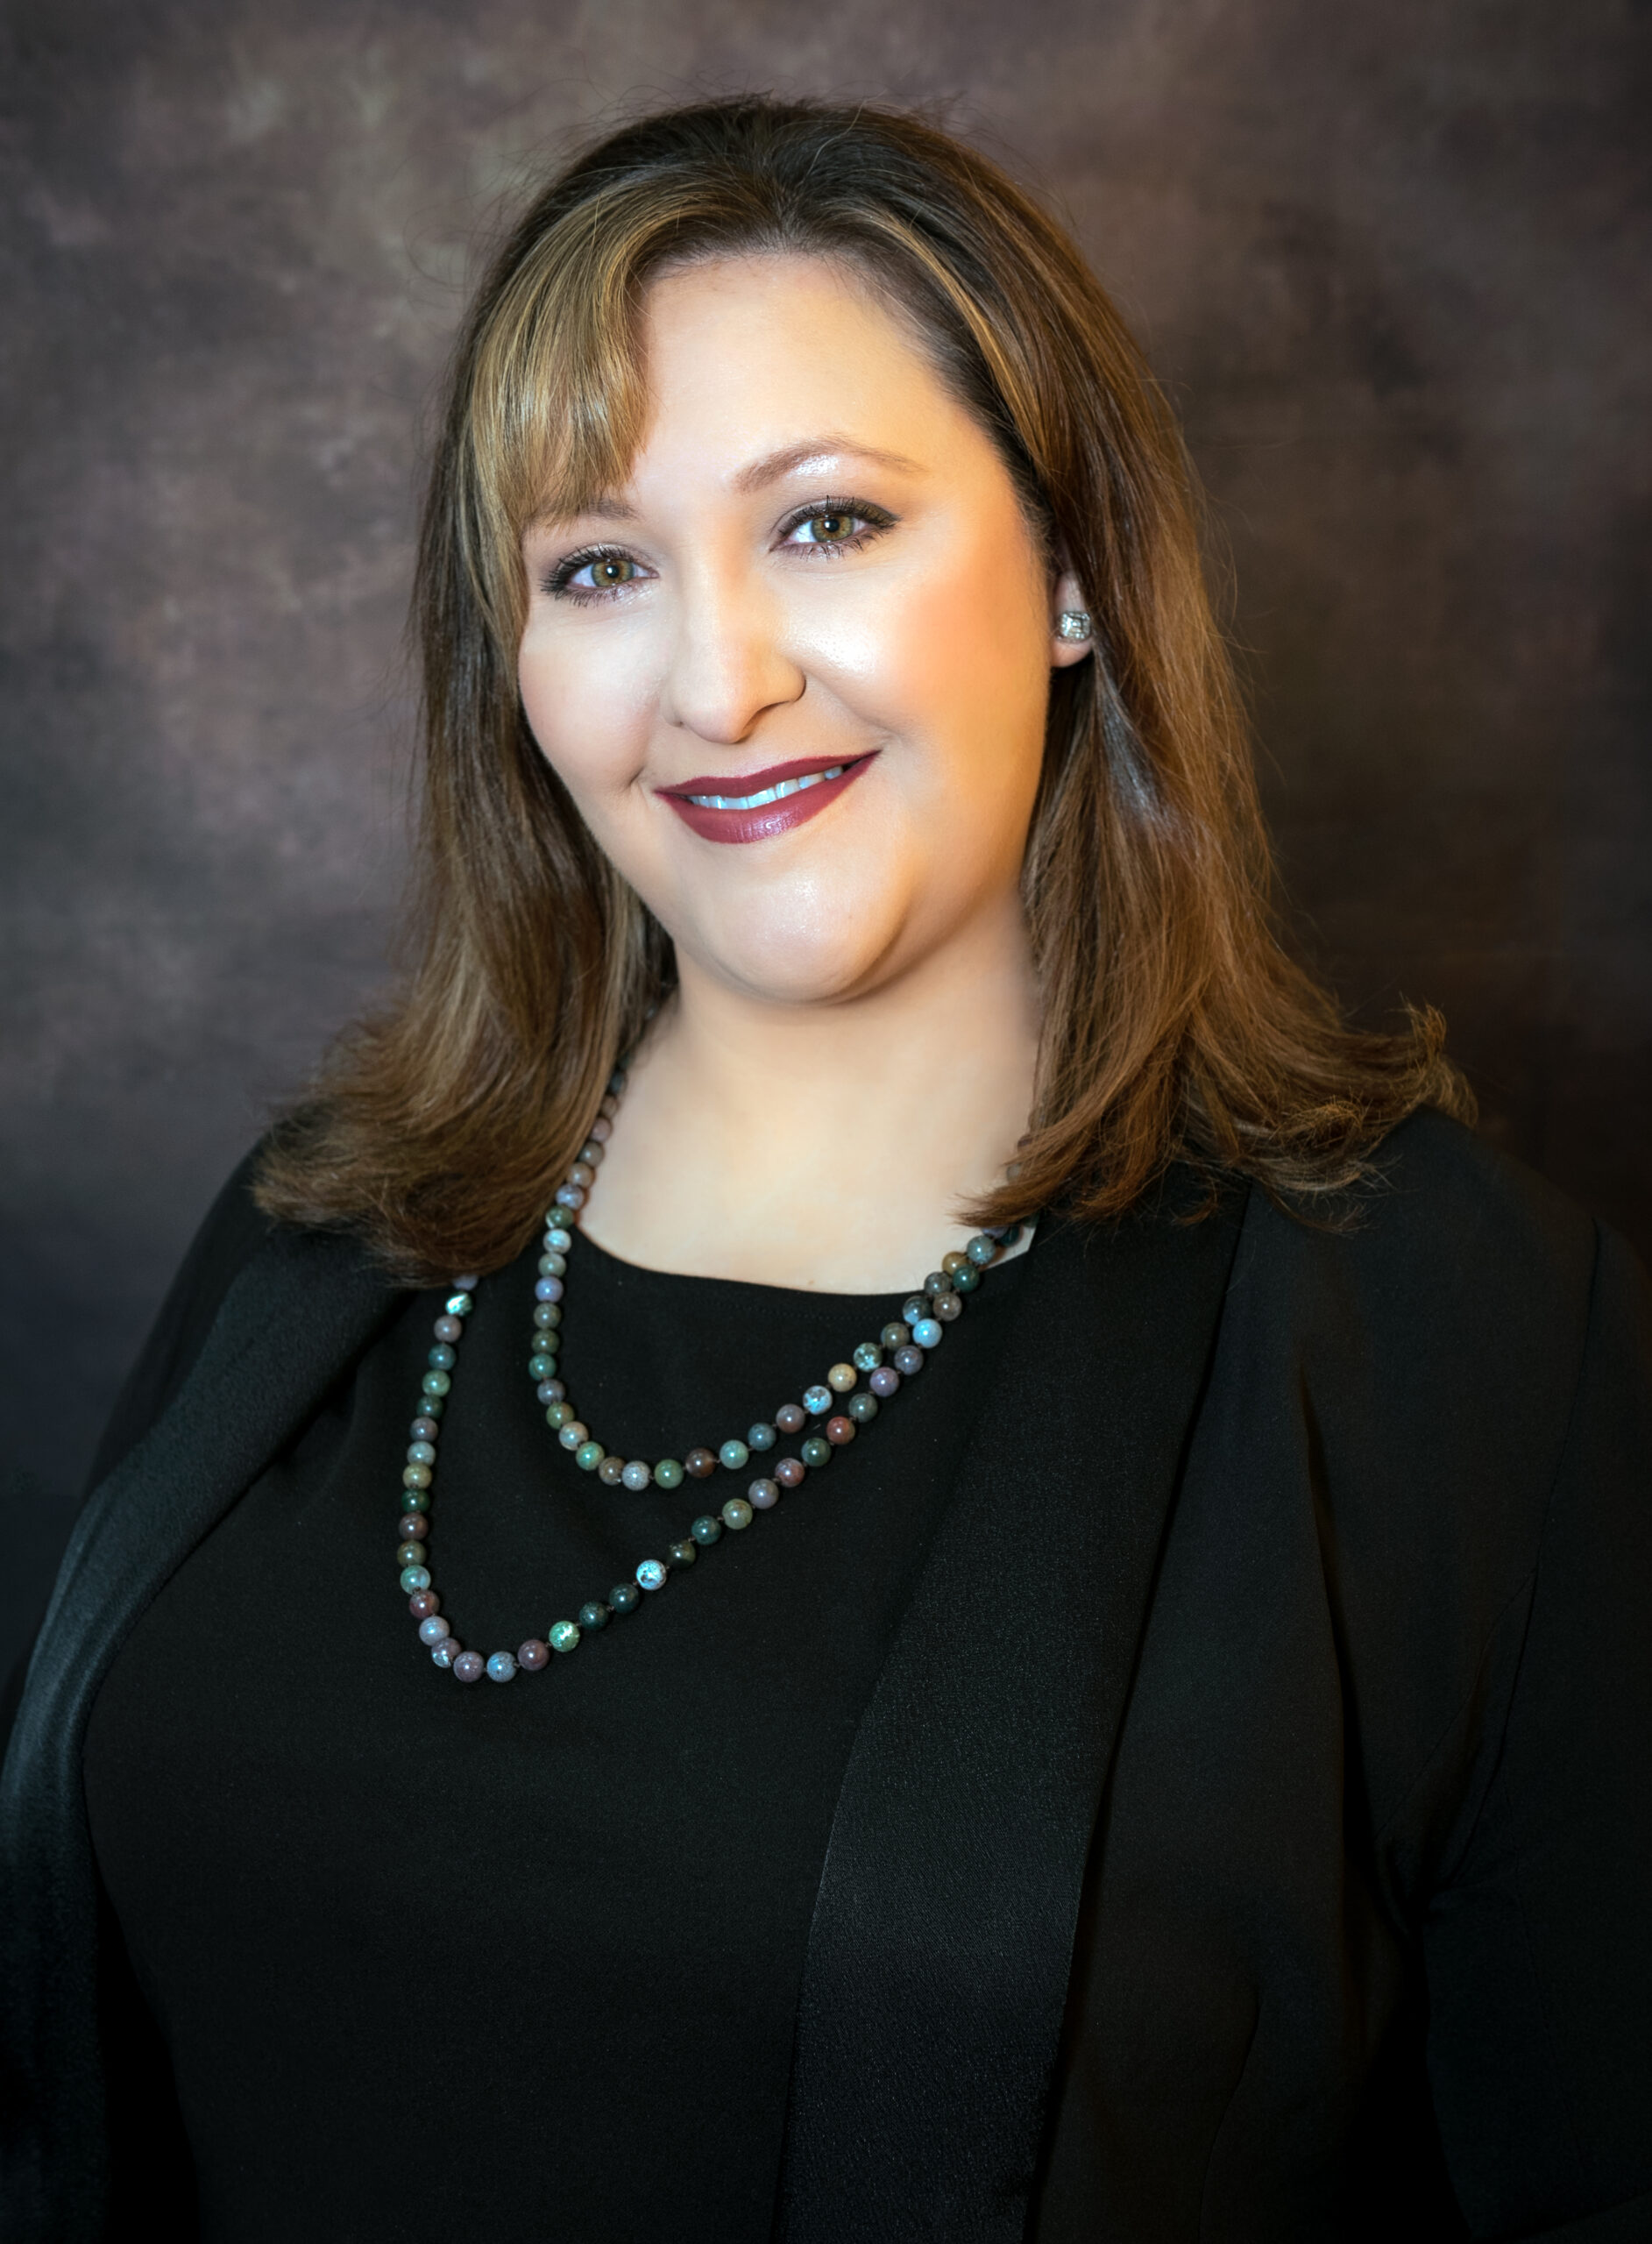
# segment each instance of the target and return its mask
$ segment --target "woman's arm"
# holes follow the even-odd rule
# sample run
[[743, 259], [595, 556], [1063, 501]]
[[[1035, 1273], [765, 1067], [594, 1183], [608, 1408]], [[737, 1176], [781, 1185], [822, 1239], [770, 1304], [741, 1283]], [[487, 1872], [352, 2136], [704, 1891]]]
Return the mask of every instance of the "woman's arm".
[[1603, 1231], [1584, 1359], [1539, 1553], [1528, 1619], [1496, 1773], [1463, 1857], [1429, 1906], [1422, 1933], [1429, 1995], [1429, 2073], [1449, 2167], [1472, 2234], [1601, 2240], [1652, 2233], [1652, 1288], [1627, 1246]]
[[[183, 1259], [136, 1360], [120, 1388], [94, 1455], [84, 1493], [89, 1495], [160, 1417], [194, 1364], [233, 1279], [267, 1235], [272, 1225], [252, 1200], [251, 1188], [260, 1149], [256, 1147], [240, 1163], [216, 1197]], [[0, 1758], [9, 1741], [38, 1630], [38, 1621], [0, 1690]]]

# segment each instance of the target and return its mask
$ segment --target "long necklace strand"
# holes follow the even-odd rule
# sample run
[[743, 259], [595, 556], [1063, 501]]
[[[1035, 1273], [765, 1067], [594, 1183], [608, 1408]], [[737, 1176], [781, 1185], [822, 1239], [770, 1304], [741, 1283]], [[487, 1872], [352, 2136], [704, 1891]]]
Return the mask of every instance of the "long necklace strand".
[[1019, 1225], [978, 1233], [962, 1251], [949, 1252], [874, 1340], [861, 1341], [819, 1381], [714, 1450], [700, 1446], [652, 1464], [610, 1452], [580, 1420], [557, 1372], [565, 1273], [579, 1215], [600, 1165], [627, 1077], [622, 1065], [613, 1075], [588, 1140], [548, 1211], [535, 1284], [528, 1372], [549, 1425], [578, 1466], [609, 1486], [638, 1492], [653, 1486], [667, 1491], [722, 1470], [740, 1474], [785, 1438], [804, 1434], [795, 1454], [782, 1455], [737, 1494], [692, 1521], [684, 1537], [636, 1565], [633, 1577], [517, 1647], [486, 1656], [462, 1645], [444, 1615], [427, 1563], [438, 1434], [479, 1277], [457, 1276], [435, 1324], [401, 1479], [397, 1562], [401, 1589], [434, 1664], [463, 1683], [510, 1680], [519, 1670], [538, 1671], [662, 1588], [672, 1573], [685, 1572], [727, 1531], [741, 1533], [850, 1442], [923, 1366], [987, 1271], [1019, 1234]]

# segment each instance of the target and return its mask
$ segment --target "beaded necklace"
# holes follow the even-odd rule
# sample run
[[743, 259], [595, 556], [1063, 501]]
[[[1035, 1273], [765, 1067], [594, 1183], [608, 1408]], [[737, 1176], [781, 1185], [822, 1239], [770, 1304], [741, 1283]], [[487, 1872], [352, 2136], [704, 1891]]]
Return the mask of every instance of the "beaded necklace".
[[577, 1618], [554, 1620], [543, 1636], [487, 1656], [463, 1646], [444, 1615], [427, 1563], [438, 1434], [479, 1277], [457, 1276], [436, 1323], [402, 1475], [397, 1557], [401, 1587], [434, 1664], [466, 1685], [486, 1676], [501, 1684], [573, 1652], [585, 1637], [632, 1611], [731, 1532], [741, 1532], [828, 1463], [921, 1368], [987, 1271], [1019, 1235], [1019, 1225], [981, 1232], [961, 1251], [949, 1252], [874, 1340], [862, 1341], [802, 1395], [713, 1450], [699, 1446], [652, 1464], [613, 1454], [578, 1417], [557, 1371], [565, 1274], [578, 1218], [602, 1161], [627, 1076], [622, 1065], [613, 1076], [591, 1134], [548, 1211], [535, 1286], [528, 1371], [549, 1425], [578, 1466], [615, 1488], [671, 1490], [721, 1469], [738, 1475], [785, 1437], [805, 1434], [795, 1454], [782, 1455], [738, 1494], [692, 1520], [685, 1537], [636, 1565], [633, 1578], [579, 1607]]

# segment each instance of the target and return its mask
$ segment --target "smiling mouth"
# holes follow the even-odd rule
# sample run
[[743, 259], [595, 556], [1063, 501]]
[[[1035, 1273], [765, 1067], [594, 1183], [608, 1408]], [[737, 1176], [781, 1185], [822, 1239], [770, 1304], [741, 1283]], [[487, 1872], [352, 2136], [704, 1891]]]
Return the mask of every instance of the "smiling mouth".
[[717, 776], [697, 777], [656, 791], [691, 829], [705, 840], [738, 843], [759, 842], [789, 831], [822, 812], [876, 760], [876, 749], [863, 756], [821, 765], [801, 760], [737, 776], [738, 793], [729, 792], [729, 780]]
[[847, 765], [838, 763], [796, 778], [788, 778], [749, 794], [739, 796], [691, 793], [685, 799], [701, 807], [726, 811], [748, 811], [760, 808], [827, 781], [841, 778]]

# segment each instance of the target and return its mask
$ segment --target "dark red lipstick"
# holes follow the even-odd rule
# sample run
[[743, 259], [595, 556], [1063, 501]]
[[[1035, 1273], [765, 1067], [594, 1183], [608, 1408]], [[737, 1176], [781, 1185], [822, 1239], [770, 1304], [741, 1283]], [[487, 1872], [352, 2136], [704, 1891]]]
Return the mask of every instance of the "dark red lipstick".
[[823, 763], [819, 758], [799, 760], [750, 772], [693, 778], [656, 791], [696, 834], [713, 842], [736, 843], [757, 842], [787, 831], [816, 816], [841, 794], [874, 760], [876, 751], [836, 763]]

